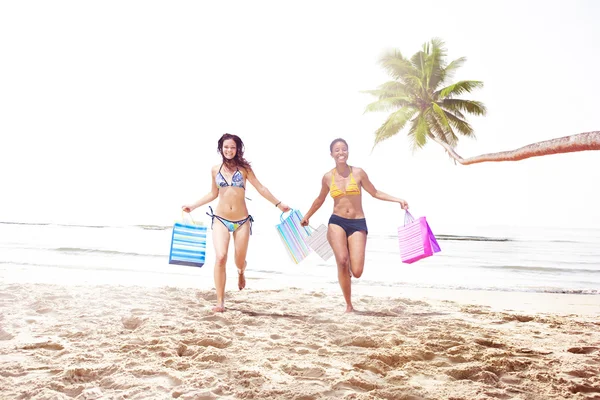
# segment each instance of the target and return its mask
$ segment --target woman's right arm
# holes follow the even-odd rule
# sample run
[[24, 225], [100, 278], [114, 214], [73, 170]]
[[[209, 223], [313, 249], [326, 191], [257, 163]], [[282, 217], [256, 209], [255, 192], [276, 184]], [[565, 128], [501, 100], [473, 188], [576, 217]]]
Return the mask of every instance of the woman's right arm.
[[308, 226], [310, 217], [321, 207], [325, 200], [328, 192], [329, 192], [329, 188], [327, 184], [328, 180], [327, 179], [327, 174], [325, 174], [322, 179], [322, 183], [321, 190], [318, 196], [314, 201], [311, 207], [307, 213], [306, 213], [301, 222], [301, 226]]
[[190, 212], [197, 208], [214, 200], [218, 197], [218, 188], [216, 184], [215, 177], [217, 172], [216, 167], [218, 166], [214, 166], [211, 171], [211, 191], [201, 198], [195, 202], [191, 204], [187, 204], [182, 206], [182, 210], [189, 213]]

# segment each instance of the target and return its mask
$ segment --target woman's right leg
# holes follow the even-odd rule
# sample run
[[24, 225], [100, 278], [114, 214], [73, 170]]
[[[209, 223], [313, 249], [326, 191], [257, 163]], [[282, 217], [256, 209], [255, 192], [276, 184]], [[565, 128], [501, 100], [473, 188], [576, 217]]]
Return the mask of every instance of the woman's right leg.
[[354, 311], [351, 300], [351, 278], [349, 272], [349, 256], [347, 238], [345, 230], [338, 225], [329, 223], [327, 237], [335, 256], [338, 270], [338, 280], [344, 296], [347, 305], [346, 312], [350, 312]]
[[217, 220], [213, 224], [212, 231], [213, 229], [213, 243], [215, 251], [214, 281], [217, 294], [217, 304], [212, 310], [216, 312], [224, 312], [224, 299], [226, 279], [226, 267], [227, 255], [230, 237], [229, 230], [225, 227], [223, 223]]

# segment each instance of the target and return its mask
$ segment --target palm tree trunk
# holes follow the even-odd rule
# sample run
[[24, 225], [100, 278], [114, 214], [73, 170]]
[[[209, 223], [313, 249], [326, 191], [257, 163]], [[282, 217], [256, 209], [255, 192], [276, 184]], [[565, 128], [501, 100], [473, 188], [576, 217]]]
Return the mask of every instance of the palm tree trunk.
[[594, 150], [600, 150], [600, 131], [593, 131], [535, 143], [520, 148], [515, 150], [485, 154], [464, 159], [449, 145], [441, 141], [432, 135], [429, 137], [445, 148], [453, 159], [463, 165], [467, 165], [484, 162], [518, 161], [529, 158], [556, 154], [585, 151]]

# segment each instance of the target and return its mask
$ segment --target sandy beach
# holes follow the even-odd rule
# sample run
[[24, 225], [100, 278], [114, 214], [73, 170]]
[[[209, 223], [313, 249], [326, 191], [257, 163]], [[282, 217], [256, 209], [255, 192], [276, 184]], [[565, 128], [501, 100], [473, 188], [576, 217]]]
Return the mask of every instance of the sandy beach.
[[[0, 289], [0, 391], [2, 399], [306, 399], [600, 399], [600, 326], [597, 296], [576, 296], [589, 307], [552, 310], [552, 295], [556, 303], [569, 304], [553, 295], [538, 294], [533, 300], [522, 293], [503, 293], [513, 304], [532, 302], [547, 305], [531, 312], [505, 310], [486, 303], [483, 295], [476, 301], [448, 295], [419, 292], [394, 298], [357, 295], [355, 305], [359, 312], [345, 315], [341, 295], [297, 289], [273, 290], [249, 290], [228, 293], [227, 313], [211, 313], [215, 292], [183, 288], [154, 288], [119, 286], [68, 286], [33, 284], [1, 284]], [[491, 304], [499, 299], [490, 296]]]

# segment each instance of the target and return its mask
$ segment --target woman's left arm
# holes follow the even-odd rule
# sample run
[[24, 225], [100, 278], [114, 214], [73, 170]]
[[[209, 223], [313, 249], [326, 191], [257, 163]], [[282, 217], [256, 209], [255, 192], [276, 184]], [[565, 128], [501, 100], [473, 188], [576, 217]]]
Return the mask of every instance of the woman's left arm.
[[277, 199], [268, 189], [268, 188], [261, 184], [254, 173], [253, 169], [247, 168], [247, 180], [255, 187], [259, 194], [274, 205], [283, 212], [286, 212], [290, 210], [290, 207], [285, 204]]
[[364, 170], [360, 169], [358, 174], [357, 174], [360, 178], [362, 187], [373, 197], [380, 200], [399, 203], [403, 209], [408, 209], [408, 203], [403, 199], [395, 197], [376, 189], [375, 187]]

